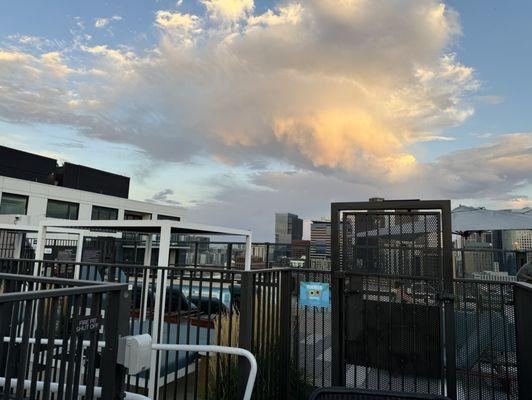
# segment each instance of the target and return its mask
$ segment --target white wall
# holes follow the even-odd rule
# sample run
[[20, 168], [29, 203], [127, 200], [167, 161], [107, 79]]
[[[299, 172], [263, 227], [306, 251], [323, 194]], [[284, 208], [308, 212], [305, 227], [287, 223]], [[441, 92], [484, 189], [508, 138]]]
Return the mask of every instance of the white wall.
[[153, 219], [156, 219], [158, 214], [179, 217], [183, 220], [186, 214], [184, 209], [173, 206], [155, 204], [105, 195], [56, 186], [33, 182], [12, 178], [0, 176], [0, 197], [2, 192], [24, 195], [29, 197], [26, 221], [31, 225], [37, 225], [40, 220], [45, 218], [48, 199], [52, 199], [71, 202], [79, 204], [79, 214], [78, 219], [83, 220], [91, 220], [92, 206], [94, 205], [118, 209], [118, 218], [123, 219], [125, 210], [134, 211], [151, 214]]

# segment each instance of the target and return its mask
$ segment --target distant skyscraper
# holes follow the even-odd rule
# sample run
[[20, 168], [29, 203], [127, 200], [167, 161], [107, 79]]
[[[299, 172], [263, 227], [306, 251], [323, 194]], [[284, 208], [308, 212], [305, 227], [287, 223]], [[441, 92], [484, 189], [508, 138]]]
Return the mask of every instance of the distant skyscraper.
[[330, 221], [321, 220], [317, 220], [311, 222], [311, 257], [318, 258], [331, 258], [331, 225]]
[[303, 220], [298, 217], [297, 215], [289, 213], [275, 213], [275, 242], [278, 244], [291, 244], [293, 240], [302, 240], [303, 230]]

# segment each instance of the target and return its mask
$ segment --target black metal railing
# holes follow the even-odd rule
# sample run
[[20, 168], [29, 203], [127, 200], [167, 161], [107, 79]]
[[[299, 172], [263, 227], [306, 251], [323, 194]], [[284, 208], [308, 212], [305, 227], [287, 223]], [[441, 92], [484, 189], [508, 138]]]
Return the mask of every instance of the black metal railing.
[[[293, 398], [306, 399], [315, 388], [331, 386], [331, 361], [332, 317], [331, 308], [324, 304], [320, 307], [305, 305], [301, 297], [300, 284], [315, 282], [333, 285], [335, 281], [330, 271], [288, 268], [273, 268], [248, 271], [226, 268], [177, 266], [165, 267], [79, 263], [37, 262], [33, 260], [0, 260], [0, 271], [53, 276], [72, 276], [99, 282], [127, 283], [131, 291], [131, 306], [127, 314], [130, 334], [151, 333], [157, 343], [236, 345], [251, 350], [257, 358], [259, 366], [255, 392], [255, 398], [275, 399]], [[348, 386], [369, 389], [398, 390], [442, 394], [441, 378], [427, 379], [422, 360], [408, 368], [399, 363], [393, 368], [389, 367], [390, 355], [386, 352], [395, 344], [371, 334], [372, 323], [378, 319], [390, 322], [389, 335], [394, 335], [393, 324], [412, 326], [414, 334], [405, 342], [412, 343], [412, 355], [427, 336], [421, 327], [442, 330], [445, 318], [438, 314], [439, 327], [422, 310], [437, 311], [433, 305], [446, 300], [455, 310], [455, 341], [457, 394], [459, 399], [519, 399], [520, 377], [528, 364], [518, 361], [520, 352], [527, 347], [516, 340], [517, 334], [532, 316], [522, 312], [521, 318], [517, 318], [514, 289], [518, 283], [512, 282], [460, 278], [453, 281], [453, 295], [444, 299], [440, 297], [441, 290], [427, 279], [408, 276], [393, 277], [365, 274], [361, 282], [363, 319], [357, 322], [360, 334], [346, 370]], [[125, 379], [126, 391], [153, 395], [157, 399], [238, 399], [239, 382], [245, 382], [247, 366], [240, 364], [236, 357], [181, 352], [173, 354], [156, 352], [151, 370]], [[401, 322], [401, 308], [416, 307], [415, 312], [406, 314], [419, 316], [418, 320]], [[384, 303], [379, 310], [372, 308], [378, 300]], [[348, 274], [343, 279], [357, 279]]]
[[[516, 340], [517, 330], [524, 332], [532, 320], [532, 315], [523, 313], [521, 319], [516, 318], [514, 289], [517, 283], [471, 279], [455, 279], [454, 299], [456, 332], [455, 336], [457, 365], [456, 372], [458, 399], [519, 399], [519, 368], [530, 368], [526, 362], [532, 354], [523, 344], [519, 349]], [[300, 299], [298, 291], [292, 291], [292, 321], [291, 335], [292, 341], [291, 364], [291, 391], [293, 398], [304, 399], [316, 388], [330, 386], [331, 362], [330, 346], [331, 336], [330, 314], [328, 309], [303, 306], [299, 306]], [[386, 360], [390, 348], [383, 345], [382, 351], [373, 345], [380, 339], [371, 333], [370, 319], [380, 318], [375, 310], [366, 315], [369, 319], [358, 320], [358, 324], [361, 328], [361, 349], [357, 355], [360, 362], [347, 368], [349, 386], [374, 390], [381, 389], [423, 393], [442, 393], [441, 382], [418, 378], [422, 371], [396, 371], [393, 375], [388, 374], [386, 366], [367, 368], [369, 361], [376, 363], [380, 353]], [[329, 282], [330, 274], [313, 271], [292, 271], [293, 280], [301, 281]], [[424, 286], [425, 297], [412, 300], [412, 304], [430, 304], [437, 299], [430, 293], [436, 291]], [[396, 285], [383, 285], [382, 278], [379, 287], [387, 287], [390, 297], [397, 298]], [[422, 323], [417, 329], [417, 343], [423, 340]], [[364, 293], [369, 293], [372, 284], [366, 279], [363, 285]], [[365, 359], [368, 351], [373, 351], [374, 361]], [[525, 361], [519, 365], [518, 360], [520, 353]], [[386, 310], [380, 309], [380, 313], [386, 317]], [[394, 303], [387, 300], [390, 310]], [[431, 391], [427, 386], [428, 382], [433, 385]], [[405, 294], [411, 295], [411, 290], [405, 290]], [[409, 282], [414, 278], [406, 278]], [[404, 288], [410, 285], [400, 285]], [[400, 387], [404, 381], [405, 387]]]
[[291, 274], [291, 290], [290, 294], [291, 312], [291, 328], [290, 332], [291, 346], [289, 370], [290, 374], [290, 393], [294, 399], [306, 399], [316, 387], [326, 387], [331, 385], [331, 316], [331, 307], [311, 307], [301, 304], [300, 286], [302, 282], [314, 282], [331, 284], [331, 271], [293, 270]]
[[[496, 272], [497, 275], [490, 274], [487, 279], [511, 280], [523, 264], [532, 260], [532, 249], [500, 249], [488, 247], [486, 243], [467, 243], [467, 247], [453, 249], [453, 259], [457, 277], [463, 278], [480, 277], [487, 272]], [[176, 239], [171, 242], [171, 248], [175, 259], [174, 264], [178, 266], [198, 267], [203, 266], [225, 268], [243, 269], [245, 244], [241, 242], [199, 241], [185, 241]], [[330, 254], [319, 256], [311, 244], [284, 244], [265, 242], [257, 242], [252, 244], [252, 268], [258, 269], [286, 267], [295, 267], [330, 270]], [[113, 251], [112, 261], [126, 264], [141, 265], [145, 259], [144, 254], [146, 246], [145, 235], [129, 233], [121, 239], [101, 238], [86, 238], [84, 244], [85, 249], [94, 248], [92, 252], [85, 252], [83, 259], [87, 261], [92, 257], [96, 257], [103, 261], [105, 251]], [[15, 231], [0, 230], [0, 257], [22, 258], [33, 258], [36, 239], [28, 239], [26, 234]], [[44, 259], [74, 261], [77, 240], [46, 239], [47, 254]], [[154, 242], [155, 254], [158, 243]], [[509, 278], [504, 278], [504, 273], [508, 274]]]
[[84, 399], [105, 398], [119, 398], [122, 388], [115, 384], [121, 369], [116, 367], [116, 351], [120, 333], [119, 319], [112, 313], [120, 311], [120, 306], [127, 297], [127, 285], [108, 284], [43, 277], [0, 273], [1, 292], [0, 297], [0, 383], [4, 399], [42, 398], [72, 399], [82, 395]]
[[455, 297], [457, 385], [461, 390], [457, 393], [461, 398], [468, 399], [499, 398], [514, 399], [518, 396], [516, 329], [513, 283], [504, 282], [484, 281], [460, 279], [455, 281]]

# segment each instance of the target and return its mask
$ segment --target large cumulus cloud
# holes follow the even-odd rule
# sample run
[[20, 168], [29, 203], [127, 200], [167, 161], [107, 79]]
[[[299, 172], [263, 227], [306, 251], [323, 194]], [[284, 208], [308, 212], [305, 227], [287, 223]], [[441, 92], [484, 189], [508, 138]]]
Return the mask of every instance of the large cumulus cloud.
[[[460, 31], [455, 13], [437, 1], [363, 0], [286, 2], [261, 14], [255, 14], [252, 0], [204, 0], [205, 15], [193, 15], [174, 10], [159, 10], [154, 17], [154, 23], [160, 32], [159, 44], [141, 54], [124, 47], [112, 48], [80, 42], [64, 53], [31, 55], [7, 49], [1, 59], [2, 81], [15, 83], [3, 86], [1, 116], [6, 119], [20, 119], [73, 124], [91, 135], [110, 140], [134, 143], [156, 158], [179, 159], [199, 154], [230, 163], [277, 159], [307, 169], [342, 170], [362, 179], [370, 166], [374, 178], [391, 179], [410, 171], [417, 161], [407, 145], [463, 120], [473, 112], [463, 97], [477, 86], [472, 69], [460, 64], [449, 50]], [[84, 61], [83, 68], [74, 67], [76, 51]]]

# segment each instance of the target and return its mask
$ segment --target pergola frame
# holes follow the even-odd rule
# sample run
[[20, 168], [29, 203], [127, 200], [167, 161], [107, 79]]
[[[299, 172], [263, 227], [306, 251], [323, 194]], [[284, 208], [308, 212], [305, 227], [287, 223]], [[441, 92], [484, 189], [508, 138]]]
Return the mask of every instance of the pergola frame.
[[[122, 233], [104, 232], [99, 232], [81, 229], [54, 227], [48, 227], [44, 233], [44, 240], [42, 240], [42, 246], [40, 255], [37, 258], [37, 251], [35, 259], [39, 260], [43, 259], [47, 233], [70, 234], [78, 236], [78, 242], [76, 248], [76, 253], [75, 262], [78, 263], [82, 261], [83, 238], [88, 237], [107, 237], [120, 238]], [[41, 228], [28, 225], [6, 224], [0, 224], [0, 231], [16, 232], [18, 237], [15, 243], [14, 253], [16, 258], [20, 256], [22, 245], [22, 233], [35, 233], [39, 234]], [[79, 279], [79, 266], [75, 268], [75, 279]]]
[[[63, 232], [72, 229], [84, 232], [89, 231], [92, 235], [91, 229], [108, 229], [121, 232], [128, 231], [149, 235], [151, 239], [153, 234], [160, 234], [160, 239], [158, 259], [158, 267], [169, 267], [169, 260], [171, 233], [214, 235], [244, 236], [246, 241], [245, 250], [245, 271], [251, 270], [251, 256], [252, 232], [248, 230], [220, 227], [170, 220], [88, 220], [90, 221], [48, 219], [41, 221], [38, 231], [35, 260], [43, 259], [46, 235], [48, 231], [59, 229]], [[157, 268], [157, 282], [161, 284], [161, 290], [157, 290], [155, 294], [155, 300], [153, 328], [154, 343], [161, 343], [162, 325], [164, 320], [167, 273], [167, 268]], [[154, 398], [157, 388], [154, 383], [158, 380], [160, 361], [158, 357], [152, 357], [150, 369], [151, 373], [156, 374], [149, 382], [149, 397]], [[150, 250], [145, 252], [145, 264], [149, 265]], [[147, 249], [151, 248], [151, 241], [147, 240]], [[146, 294], [143, 299], [147, 300]]]

